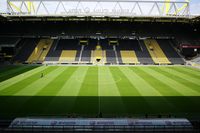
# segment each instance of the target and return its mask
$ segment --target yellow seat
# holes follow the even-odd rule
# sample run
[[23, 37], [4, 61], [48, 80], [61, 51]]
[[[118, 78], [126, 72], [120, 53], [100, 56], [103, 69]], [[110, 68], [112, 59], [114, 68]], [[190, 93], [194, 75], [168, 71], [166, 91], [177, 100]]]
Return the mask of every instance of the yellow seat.
[[45, 45], [44, 45], [42, 54], [41, 55], [38, 60], [39, 61], [44, 61], [52, 45], [53, 42], [54, 41], [49, 39], [45, 41]]
[[171, 63], [166, 56], [160, 47], [156, 40], [152, 39], [146, 39], [148, 40], [144, 40], [144, 42], [154, 62], [154, 63], [159, 64], [171, 64]]
[[124, 51], [120, 51], [121, 56], [123, 64], [124, 63], [132, 63], [139, 64], [139, 62], [135, 53], [135, 51], [131, 50], [122, 50]]
[[92, 51], [91, 55], [92, 54], [91, 58], [92, 62], [96, 62], [97, 58], [98, 60], [99, 58], [101, 63], [106, 63], [106, 54], [105, 50], [96, 50]]
[[77, 51], [75, 50], [62, 50], [61, 57], [60, 55], [59, 62], [74, 62], [75, 60]]
[[39, 61], [41, 62], [44, 61], [45, 58], [47, 54], [50, 49], [53, 42], [53, 40], [49, 39], [41, 39], [30, 56], [29, 57], [27, 61], [29, 63], [31, 63]]

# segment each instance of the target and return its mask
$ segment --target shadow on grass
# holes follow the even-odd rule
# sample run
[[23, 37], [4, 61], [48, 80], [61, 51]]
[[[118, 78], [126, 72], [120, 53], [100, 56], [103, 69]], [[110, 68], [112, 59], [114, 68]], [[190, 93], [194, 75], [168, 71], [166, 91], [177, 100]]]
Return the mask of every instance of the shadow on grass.
[[[38, 67], [40, 66], [8, 66], [8, 68], [0, 69], [0, 74], [1, 74], [3, 75], [0, 76], [0, 82], [4, 81], [8, 79], [18, 75], [29, 71]], [[11, 71], [11, 72], [8, 71], [12, 70]], [[5, 74], [3, 74], [1, 73], [4, 73]], [[4, 72], [8, 72], [6, 73]]]
[[183, 96], [175, 97], [169, 97], [171, 96], [165, 97], [125, 97], [103, 96], [105, 97], [81, 96], [74, 97], [72, 96], [0, 96], [0, 117], [3, 118], [26, 117], [27, 116], [67, 116], [70, 114], [74, 114], [81, 117], [96, 117], [99, 111], [103, 113], [103, 117], [123, 117], [127, 116], [136, 117], [144, 117], [145, 114], [152, 115], [166, 115], [170, 114], [173, 116], [179, 117], [196, 118], [200, 118], [200, 97], [181, 97]]

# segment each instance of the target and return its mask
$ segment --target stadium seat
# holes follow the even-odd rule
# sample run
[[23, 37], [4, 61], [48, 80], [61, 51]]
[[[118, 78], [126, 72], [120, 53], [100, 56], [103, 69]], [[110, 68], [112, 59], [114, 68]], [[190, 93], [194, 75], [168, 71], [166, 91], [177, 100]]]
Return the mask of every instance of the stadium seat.
[[39, 61], [41, 62], [45, 60], [45, 58], [47, 55], [47, 54], [49, 51], [52, 45], [53, 41], [53, 40], [48, 39], [48, 41], [47, 39], [45, 43], [47, 44], [43, 47], [43, 51], [41, 55], [38, 60]]
[[171, 63], [168, 59], [167, 57], [162, 50], [156, 40], [152, 39], [146, 39], [148, 40], [144, 40], [144, 42], [153, 60], [155, 64], [171, 64]]
[[63, 50], [59, 59], [59, 61], [60, 63], [65, 62], [70, 62], [68, 63], [72, 62], [75, 62], [76, 55], [77, 51], [75, 50]]
[[138, 64], [139, 62], [135, 53], [135, 51], [131, 50], [122, 50], [121, 49], [120, 54], [121, 52], [122, 62], [126, 64], [127, 63], [131, 63]]
[[116, 58], [115, 51], [113, 50], [106, 50], [106, 61], [107, 63], [116, 64], [117, 62], [116, 63]]
[[13, 60], [18, 63], [25, 63], [27, 61], [31, 54], [34, 50], [36, 45], [39, 41], [39, 39], [27, 38], [26, 39], [22, 39], [19, 43], [18, 45], [21, 46], [21, 47], [18, 52], [15, 56]]
[[41, 39], [35, 48], [32, 53], [29, 57], [27, 61], [29, 63], [35, 63], [44, 61], [45, 58], [48, 52], [49, 51], [53, 41], [49, 39]]
[[159, 44], [161, 48], [171, 63], [176, 64], [184, 64], [184, 61], [178, 53], [173, 47], [170, 43], [172, 41], [170, 40], [157, 40], [157, 41]]
[[92, 50], [91, 56], [92, 54], [91, 59], [93, 63], [98, 63], [99, 65], [99, 63], [103, 64], [106, 63], [106, 54], [105, 50], [94, 50], [93, 52]]

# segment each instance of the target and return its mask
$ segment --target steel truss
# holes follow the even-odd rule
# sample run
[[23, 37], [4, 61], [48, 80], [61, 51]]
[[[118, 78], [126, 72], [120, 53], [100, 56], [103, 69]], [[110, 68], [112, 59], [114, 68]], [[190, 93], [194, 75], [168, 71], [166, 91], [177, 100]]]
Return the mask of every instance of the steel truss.
[[[97, 0], [99, 1], [91, 0], [7, 0], [9, 14], [15, 16], [54, 16], [73, 17], [71, 16], [85, 17], [89, 16], [96, 17], [148, 17], [189, 17], [190, 13], [189, 8], [189, 2], [175, 2], [153, 1], [147, 1], [119, 0]], [[168, 7], [164, 6], [168, 3]], [[168, 8], [167, 10], [166, 12], [166, 8]]]

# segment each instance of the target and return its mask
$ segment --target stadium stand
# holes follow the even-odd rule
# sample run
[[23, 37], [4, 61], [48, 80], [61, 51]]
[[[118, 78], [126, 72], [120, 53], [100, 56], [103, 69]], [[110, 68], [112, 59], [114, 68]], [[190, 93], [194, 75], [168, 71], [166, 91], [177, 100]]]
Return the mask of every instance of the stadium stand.
[[49, 40], [45, 40], [45, 46], [43, 48], [42, 53], [39, 58], [38, 60], [39, 62], [43, 62], [45, 59], [52, 45], [53, 41], [54, 40], [47, 39]]
[[79, 43], [77, 39], [61, 39], [58, 44], [56, 48], [56, 50], [60, 50], [62, 51], [60, 56], [59, 61], [61, 63], [70, 63], [77, 62], [79, 61], [81, 46], [80, 47]]
[[45, 59], [46, 62], [57, 61], [58, 61], [62, 51], [60, 50], [56, 50], [56, 48], [58, 44], [58, 42], [61, 40], [57, 39], [55, 40], [54, 40], [50, 49]]
[[82, 50], [81, 62], [83, 62], [90, 63], [91, 61], [91, 51], [89, 50], [84, 50], [83, 52]]
[[[189, 25], [171, 24], [166, 23], [162, 24], [158, 22], [152, 23], [143, 23], [141, 27], [141, 22], [134, 22], [134, 26], [131, 22], [110, 22], [105, 21], [100, 22], [94, 21], [78, 21], [75, 23], [70, 21], [62, 22], [56, 22], [56, 27], [52, 22], [48, 21], [43, 23], [38, 22], [30, 23], [27, 22], [17, 23], [6, 22], [8, 23], [2, 23], [1, 28], [0, 35], [4, 35], [19, 36], [18, 38], [25, 38], [21, 40], [32, 38], [38, 38], [42, 39], [55, 37], [53, 39], [52, 45], [44, 58], [44, 63], [56, 62], [58, 63], [63, 59], [59, 57], [62, 56], [63, 50], [75, 50], [76, 52], [75, 58], [68, 62], [81, 63], [92, 63], [94, 59], [90, 60], [93, 54], [92, 51], [96, 49], [98, 42], [102, 49], [106, 53], [103, 53], [105, 59], [104, 63], [109, 64], [122, 64], [125, 62], [145, 64], [160, 64], [184, 64], [181, 58], [177, 52], [179, 52], [185, 56], [195, 56], [198, 52], [194, 52], [194, 48], [183, 48], [179, 46], [184, 46], [184, 44], [197, 45], [198, 47], [198, 37], [193, 37], [191, 36], [195, 29]], [[158, 50], [149, 52], [143, 40], [148, 38], [157, 38], [159, 45]], [[121, 54], [121, 49], [126, 51], [132, 50], [134, 54], [131, 54], [130, 61], [122, 61], [123, 58]], [[158, 56], [164, 56], [163, 60], [159, 62], [157, 58], [152, 58], [152, 52], [154, 53], [161, 54]], [[16, 51], [12, 52], [17, 56], [18, 48], [22, 43], [19, 41], [16, 46], [17, 46]], [[186, 31], [192, 34], [187, 36], [186, 34], [181, 32], [182, 30]], [[9, 26], [12, 30], [3, 28]], [[180, 50], [178, 51], [174, 50], [173, 46]], [[40, 59], [36, 62], [43, 62], [43, 59]], [[137, 60], [131, 59], [137, 57]], [[177, 42], [175, 46], [173, 42]], [[41, 56], [45, 56], [44, 52]], [[172, 58], [174, 57], [179, 57], [176, 59]], [[175, 29], [172, 31], [168, 29]], [[12, 59], [15, 61], [16, 57]], [[122, 32], [121, 29], [125, 29]], [[163, 45], [167, 43], [167, 46]], [[171, 44], [172, 41], [173, 47]], [[160, 42], [158, 41], [163, 40]]]
[[194, 67], [198, 67], [196, 68], [200, 67], [200, 55], [198, 55], [194, 57], [190, 60], [188, 62], [187, 60], [187, 64]]
[[[78, 21], [77, 24], [69, 21], [65, 22], [56, 22], [58, 27], [54, 26], [52, 22], [47, 21], [42, 24], [38, 22], [32, 23], [22, 22], [25, 24], [17, 23], [13, 24], [9, 22], [1, 25], [3, 30], [0, 31], [0, 35], [5, 35], [9, 34], [13, 36], [20, 35], [20, 37], [15, 37], [19, 39], [24, 38], [17, 43], [16, 47], [16, 51], [13, 52], [16, 57], [11, 60], [16, 61], [17, 54], [22, 44], [23, 40], [35, 39], [39, 38], [41, 39], [50, 38], [54, 39], [52, 41], [51, 47], [48, 47], [47, 51], [42, 52], [41, 58], [37, 59], [27, 59], [24, 61], [17, 60], [22, 63], [28, 60], [29, 63], [48, 63], [52, 62], [57, 63], [93, 63], [95, 59], [94, 58], [95, 50], [98, 43], [102, 49], [103, 64], [130, 64], [183, 64], [184, 62], [179, 55], [178, 52], [180, 52], [186, 56], [190, 55], [193, 56], [197, 54], [197, 52], [194, 52], [194, 48], [190, 49], [180, 47], [183, 42], [189, 42], [188, 44], [194, 45], [198, 45], [198, 37], [190, 37], [184, 38], [185, 35], [177, 33], [184, 29], [189, 33], [195, 32], [189, 30], [192, 28], [187, 28], [187, 26], [176, 24], [170, 25], [167, 23], [163, 24], [159, 23], [145, 23], [141, 25], [139, 22], [135, 22], [134, 25], [128, 22], [123, 23], [115, 22], [95, 22], [97, 21], [82, 22]], [[143, 40], [149, 38], [157, 38], [158, 43], [151, 45], [155, 47], [154, 51], [150, 51]], [[12, 31], [3, 28], [3, 26], [8, 26], [13, 28]], [[174, 31], [170, 32], [167, 27], [174, 29]], [[179, 51], [174, 51], [174, 45]], [[33, 53], [34, 47], [28, 57]], [[74, 50], [74, 52], [70, 51], [67, 52], [67, 50]], [[124, 31], [120, 32], [123, 27]], [[40, 29], [45, 29], [45, 33], [43, 30]], [[51, 29], [47, 28], [51, 26]], [[123, 56], [127, 56], [124, 59]], [[67, 28], [64, 26], [68, 25]], [[23, 26], [23, 28], [18, 28]], [[31, 26], [33, 30], [30, 29]], [[154, 54], [154, 57], [151, 56]], [[196, 40], [194, 43], [194, 39]]]
[[92, 52], [93, 49], [94, 51], [97, 44], [97, 40], [93, 39], [92, 39], [88, 40], [88, 41], [85, 45], [81, 45], [84, 47], [82, 49], [81, 62], [90, 63], [92, 62], [91, 58]]
[[114, 50], [106, 50], [106, 62], [112, 64], [116, 64], [117, 63], [116, 59], [115, 52]]
[[89, 45], [85, 45], [84, 50], [95, 50], [98, 43], [98, 40], [96, 39], [89, 39], [88, 44]]
[[[118, 57], [120, 64], [121, 62], [127, 64], [125, 63], [130, 63], [139, 64], [139, 62], [136, 55], [135, 51], [140, 49], [137, 47], [139, 46], [135, 45], [134, 41], [130, 40], [119, 40], [119, 45], [117, 45], [117, 50], [120, 50], [116, 53], [118, 53]], [[120, 57], [119, 55], [120, 53]]]
[[41, 39], [33, 51], [32, 54], [31, 54], [26, 62], [31, 63], [36, 63], [44, 61], [45, 58], [52, 44], [52, 40], [46, 39]]
[[97, 43], [96, 48], [95, 50], [92, 50], [91, 55], [92, 53], [91, 59], [93, 63], [95, 63], [104, 64], [106, 61], [106, 57], [105, 50], [102, 50], [102, 48], [100, 44], [98, 44]]
[[16, 45], [20, 40], [20, 38], [16, 37], [0, 37], [0, 46], [5, 45]]
[[135, 53], [135, 51], [121, 50], [120, 52], [122, 59], [123, 63], [133, 63], [138, 64], [139, 63]]
[[184, 62], [182, 58], [180, 56], [175, 50], [171, 44], [170, 45], [170, 40], [157, 40], [157, 41], [159, 44], [162, 50], [167, 57], [171, 63], [176, 64], [184, 64]]
[[80, 48], [79, 43], [77, 39], [60, 39], [60, 41], [59, 41], [57, 46], [56, 49], [57, 50], [80, 50], [81, 46]]
[[109, 43], [109, 40], [107, 39], [100, 39], [99, 42], [100, 45], [103, 50], [113, 50], [113, 45]]
[[121, 52], [117, 50], [116, 53], [117, 60], [119, 64], [123, 64], [122, 58], [120, 53]]
[[116, 44], [112, 44], [111, 45], [110, 40], [106, 39], [101, 39], [100, 42], [100, 44], [103, 50], [105, 50], [104, 57], [107, 59], [104, 59], [104, 63], [105, 62], [108, 64], [116, 64], [116, 59], [115, 52], [113, 46], [114, 45]]
[[141, 64], [154, 64], [154, 63], [146, 47], [144, 43], [144, 41], [140, 40], [135, 41], [137, 40], [133, 41], [135, 44], [135, 46], [138, 46], [137, 49], [139, 49], [139, 47], [140, 45], [140, 50], [136, 50], [135, 51], [136, 54], [138, 59]]
[[148, 39], [144, 40], [144, 42], [153, 60], [155, 64], [171, 64], [171, 63], [163, 52], [156, 40], [152, 39]]
[[1, 59], [7, 58], [12, 59], [14, 54], [15, 54], [16, 48], [18, 47], [18, 43], [19, 43], [21, 39], [17, 37], [0, 37], [0, 53]]
[[62, 50], [62, 52], [59, 59], [59, 62], [75, 62], [77, 52], [75, 51], [77, 50]]
[[33, 51], [37, 44], [39, 40], [39, 39], [32, 38], [32, 39], [30, 38], [26, 38], [28, 39], [22, 39], [19, 43], [21, 44], [19, 44], [21, 47], [14, 58], [14, 61], [17, 62], [21, 62], [23, 63], [28, 60], [29, 57]]
[[79, 39], [37, 39], [25, 38], [20, 40], [16, 44], [17, 52], [25, 50], [28, 45], [31, 45], [30, 49], [24, 53], [24, 56], [20, 54], [20, 58], [18, 53], [13, 60], [18, 62], [25, 63], [52, 63], [50, 62], [59, 63], [89, 63], [110, 64], [169, 64], [185, 64], [182, 58], [173, 47], [173, 40], [167, 39], [160, 39], [156, 40], [150, 39], [143, 40], [135, 39], [118, 39], [120, 40], [112, 39]]

